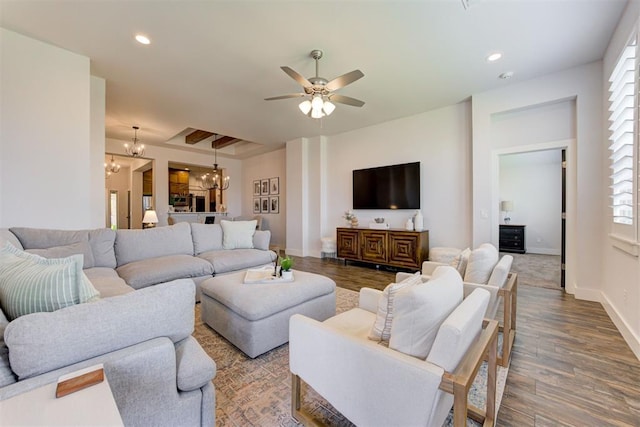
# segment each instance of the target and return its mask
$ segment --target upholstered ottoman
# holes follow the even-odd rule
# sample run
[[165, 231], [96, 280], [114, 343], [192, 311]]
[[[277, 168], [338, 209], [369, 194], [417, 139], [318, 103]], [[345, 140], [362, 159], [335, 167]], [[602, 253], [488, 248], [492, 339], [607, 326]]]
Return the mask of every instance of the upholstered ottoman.
[[298, 271], [294, 271], [294, 281], [282, 283], [244, 283], [245, 272], [232, 273], [208, 279], [201, 283], [201, 316], [203, 321], [250, 357], [254, 358], [276, 347], [288, 342], [289, 319], [292, 314], [300, 314], [322, 321], [335, 315], [336, 302], [335, 281], [320, 275]]

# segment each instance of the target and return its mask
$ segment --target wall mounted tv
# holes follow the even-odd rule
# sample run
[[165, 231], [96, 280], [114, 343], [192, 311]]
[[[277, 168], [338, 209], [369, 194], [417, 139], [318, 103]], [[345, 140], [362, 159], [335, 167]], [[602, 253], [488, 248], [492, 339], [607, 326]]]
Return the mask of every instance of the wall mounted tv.
[[353, 209], [420, 209], [420, 162], [409, 163], [364, 169], [353, 170]]

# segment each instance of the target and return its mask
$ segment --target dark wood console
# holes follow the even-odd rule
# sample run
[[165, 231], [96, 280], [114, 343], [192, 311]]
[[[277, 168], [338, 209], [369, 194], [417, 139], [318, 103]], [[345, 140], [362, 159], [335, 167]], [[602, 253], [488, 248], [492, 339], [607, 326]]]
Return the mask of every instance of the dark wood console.
[[358, 261], [405, 268], [420, 269], [423, 261], [428, 259], [429, 238], [427, 230], [419, 232], [400, 229], [379, 230], [364, 228], [337, 228], [337, 257], [346, 260]]

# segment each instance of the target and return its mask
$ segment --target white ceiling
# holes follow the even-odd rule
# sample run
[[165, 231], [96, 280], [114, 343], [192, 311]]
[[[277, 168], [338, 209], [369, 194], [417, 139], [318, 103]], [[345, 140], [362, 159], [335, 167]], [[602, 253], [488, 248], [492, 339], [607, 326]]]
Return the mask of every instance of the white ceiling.
[[[460, 0], [388, 1], [202, 1], [0, 0], [0, 26], [90, 57], [92, 73], [107, 80], [106, 137], [130, 141], [134, 124], [140, 126], [139, 138], [146, 144], [163, 145], [187, 128], [201, 129], [273, 146], [296, 138], [341, 133], [467, 100], [473, 94], [601, 59], [612, 33], [626, 4], [626, 0], [471, 0], [467, 11]], [[329, 80], [358, 68], [366, 76], [337, 92], [367, 102], [362, 109], [338, 104], [335, 113], [320, 122], [303, 116], [298, 109], [299, 98], [264, 102], [264, 98], [300, 91], [300, 86], [279, 68], [285, 64], [308, 78], [314, 75], [314, 62], [309, 56], [311, 49], [322, 49], [325, 55], [320, 61], [320, 75]], [[143, 46], [132, 39], [137, 32], [151, 37], [152, 45]], [[485, 56], [497, 50], [505, 55], [499, 62], [488, 63]], [[515, 77], [501, 81], [497, 75], [512, 70]]]

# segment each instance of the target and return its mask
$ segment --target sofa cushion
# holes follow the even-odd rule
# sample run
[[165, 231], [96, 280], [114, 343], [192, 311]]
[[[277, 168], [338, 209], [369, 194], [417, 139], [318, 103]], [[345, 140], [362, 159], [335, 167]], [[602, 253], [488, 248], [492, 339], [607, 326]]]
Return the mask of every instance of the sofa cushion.
[[221, 250], [211, 251], [199, 254], [198, 258], [205, 260], [212, 265], [214, 274], [220, 274], [268, 264], [274, 262], [276, 258], [275, 252], [269, 250], [249, 249], [235, 249], [233, 250]]
[[17, 379], [12, 370], [10, 365], [8, 349], [4, 340], [4, 332], [6, 327], [9, 323], [8, 320], [2, 311], [0, 311], [0, 388], [4, 387], [17, 381]]
[[221, 224], [223, 232], [223, 249], [249, 249], [253, 248], [253, 236], [256, 230], [257, 220], [245, 221], [232, 221], [222, 220]]
[[195, 255], [198, 255], [204, 252], [215, 250], [222, 250], [222, 238], [223, 234], [221, 224], [209, 224], [191, 223], [191, 229]]
[[253, 236], [253, 247], [256, 249], [269, 250], [270, 239], [271, 237], [271, 232], [268, 230], [256, 230]]
[[454, 268], [447, 266], [437, 268], [429, 281], [424, 283], [402, 289], [395, 297], [394, 316], [389, 343], [390, 348], [422, 359], [426, 358], [430, 351], [440, 326], [453, 310], [459, 305], [463, 298], [463, 284], [460, 276]]
[[[114, 248], [116, 235], [116, 231], [106, 228], [90, 230], [88, 235], [95, 262], [95, 267], [101, 267], [116, 268], [116, 260]], [[85, 269], [88, 268], [85, 264]]]
[[72, 305], [87, 302], [95, 299], [100, 295], [82, 271], [82, 255], [73, 255], [67, 258], [49, 259], [22, 251], [7, 243], [0, 251], [0, 304], [7, 318], [12, 320], [26, 314], [47, 311], [54, 311]]
[[466, 282], [482, 284], [487, 284], [492, 272], [498, 261], [499, 255], [498, 251], [494, 246], [489, 243], [484, 243], [471, 252], [464, 276], [464, 281]]
[[91, 268], [95, 266], [95, 263], [92, 251], [88, 241], [83, 241], [62, 246], [56, 246], [45, 249], [28, 249], [25, 251], [46, 258], [65, 258], [74, 255], [79, 254], [83, 256], [83, 268]]
[[189, 278], [212, 275], [214, 271], [212, 266], [209, 262], [191, 255], [172, 255], [146, 259], [129, 263], [121, 266], [116, 269], [119, 276], [130, 286], [136, 289], [142, 288], [160, 283], [183, 278]]
[[174, 225], [170, 226], [139, 230], [125, 229], [117, 230], [115, 242], [115, 253], [118, 267], [137, 261], [172, 255], [193, 255], [194, 251], [190, 224], [187, 222], [181, 222]]
[[[19, 239], [24, 249], [28, 251], [33, 251], [46, 258], [57, 257], [64, 257], [81, 252], [84, 256], [83, 268], [90, 268], [94, 266], [94, 259], [91, 248], [89, 244], [89, 234], [88, 230], [62, 230], [44, 229], [21, 227], [15, 227], [10, 229], [13, 234]], [[52, 249], [52, 251], [39, 253], [37, 251]]]
[[194, 307], [195, 287], [191, 279], [183, 279], [123, 295], [105, 299], [89, 304], [80, 304], [50, 313], [37, 313], [21, 317], [9, 323], [5, 331], [5, 338], [13, 371], [22, 380], [66, 366], [159, 337], [166, 337], [175, 343], [189, 337], [194, 331]]
[[120, 277], [114, 269], [103, 267], [95, 267], [90, 269], [85, 269], [84, 272], [93, 285], [100, 293], [101, 299], [124, 294], [135, 291], [132, 287], [128, 286], [124, 280]]
[[376, 318], [370, 330], [368, 338], [388, 343], [390, 336], [393, 317], [395, 295], [402, 289], [422, 283], [420, 272], [414, 274], [397, 283], [392, 283], [386, 286], [378, 302]]
[[6, 242], [10, 243], [15, 247], [19, 249], [24, 250], [24, 249], [18, 238], [7, 228], [0, 228], [0, 247], [4, 246]]

